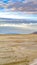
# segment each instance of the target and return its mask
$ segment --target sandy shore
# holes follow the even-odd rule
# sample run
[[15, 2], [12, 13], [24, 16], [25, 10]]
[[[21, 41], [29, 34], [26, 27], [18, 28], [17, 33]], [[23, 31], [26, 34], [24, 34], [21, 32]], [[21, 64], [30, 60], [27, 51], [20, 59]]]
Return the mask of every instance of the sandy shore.
[[24, 35], [20, 34], [22, 35], [0, 35], [0, 65], [30, 65], [33, 60], [36, 59], [37, 59], [37, 34], [30, 34]]

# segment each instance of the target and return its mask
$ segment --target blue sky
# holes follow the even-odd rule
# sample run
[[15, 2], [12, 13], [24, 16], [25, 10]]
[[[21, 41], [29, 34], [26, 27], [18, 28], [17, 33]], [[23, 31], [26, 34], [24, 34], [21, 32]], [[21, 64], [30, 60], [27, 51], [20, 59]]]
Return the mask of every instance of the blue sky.
[[[5, 17], [11, 18], [26, 19], [29, 19], [34, 20], [32, 19], [37, 20], [37, 0], [0, 0], [0, 18], [3, 17], [7, 18]], [[14, 16], [15, 17], [13, 17], [13, 16]], [[11, 16], [12, 16], [12, 17], [11, 17]]]
[[4, 10], [2, 9], [6, 10], [4, 9], [11, 11], [23, 11], [21, 12], [25, 11], [23, 12], [27, 11], [31, 13], [35, 12], [34, 13], [36, 12], [37, 14], [37, 0], [0, 0], [0, 10]]
[[[12, 0], [12, 2], [21, 2], [26, 0]], [[6, 3], [11, 0], [0, 0], [0, 1], [4, 1], [2, 2]]]

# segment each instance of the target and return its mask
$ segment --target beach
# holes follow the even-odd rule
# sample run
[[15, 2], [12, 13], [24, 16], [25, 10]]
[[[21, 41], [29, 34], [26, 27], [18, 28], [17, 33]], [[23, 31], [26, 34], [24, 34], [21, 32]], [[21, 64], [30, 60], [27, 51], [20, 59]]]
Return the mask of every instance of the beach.
[[0, 37], [0, 65], [30, 65], [33, 61], [33, 60], [37, 59], [37, 34], [12, 34], [14, 35], [10, 34], [12, 35], [8, 34], [4, 35], [6, 34], [1, 34]]
[[0, 65], [37, 65], [37, 0], [0, 0]]

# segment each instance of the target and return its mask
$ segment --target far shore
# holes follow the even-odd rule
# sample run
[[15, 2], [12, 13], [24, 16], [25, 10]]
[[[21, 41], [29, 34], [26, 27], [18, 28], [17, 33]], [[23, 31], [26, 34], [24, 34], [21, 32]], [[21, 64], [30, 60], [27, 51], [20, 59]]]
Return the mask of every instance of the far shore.
[[[27, 41], [33, 42], [37, 42], [37, 34], [0, 34], [0, 41], [7, 41], [11, 40], [12, 42], [12, 39], [16, 39], [16, 42], [22, 41], [23, 42], [29, 42]], [[22, 40], [21, 41], [21, 39], [22, 39]]]

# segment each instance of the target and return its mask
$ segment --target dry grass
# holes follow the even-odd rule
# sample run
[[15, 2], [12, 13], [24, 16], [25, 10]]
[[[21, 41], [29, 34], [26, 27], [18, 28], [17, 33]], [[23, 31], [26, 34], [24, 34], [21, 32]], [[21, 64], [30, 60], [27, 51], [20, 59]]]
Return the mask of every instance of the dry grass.
[[25, 42], [30, 41], [31, 42], [32, 41], [37, 42], [37, 34], [31, 34], [23, 35], [25, 34], [21, 35], [23, 34], [19, 35], [21, 34], [17, 35], [19, 34], [15, 35], [0, 35], [0, 41], [4, 41], [7, 40], [5, 41], [9, 40], [7, 41], [11, 40], [11, 42], [14, 38], [14, 42], [16, 39], [16, 42], [19, 42], [19, 40], [22, 41], [27, 41]]
[[29, 65], [29, 64], [32, 60], [37, 58], [37, 34], [29, 34], [27, 35], [0, 35], [0, 65], [3, 65], [1, 64], [6, 65]]

